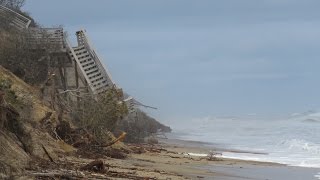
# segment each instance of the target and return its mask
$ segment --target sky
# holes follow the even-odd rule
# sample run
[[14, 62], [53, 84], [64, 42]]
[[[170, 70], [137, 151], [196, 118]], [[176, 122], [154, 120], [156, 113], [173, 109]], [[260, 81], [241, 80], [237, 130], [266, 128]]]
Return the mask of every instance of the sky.
[[24, 10], [28, 11], [40, 24], [46, 27], [61, 25], [67, 30], [70, 38], [75, 39], [74, 32], [85, 28], [99, 55], [104, 59], [103, 63], [107, 66], [117, 84], [134, 97], [145, 104], [158, 107], [158, 111], [150, 110], [145, 110], [160, 121], [169, 124], [209, 116], [240, 116], [253, 115], [269, 117], [307, 111], [320, 108], [320, 1], [316, 0], [303, 1], [299, 0], [165, 0], [152, 1], [148, 0], [92, 0], [88, 1], [78, 0], [27, 0]]

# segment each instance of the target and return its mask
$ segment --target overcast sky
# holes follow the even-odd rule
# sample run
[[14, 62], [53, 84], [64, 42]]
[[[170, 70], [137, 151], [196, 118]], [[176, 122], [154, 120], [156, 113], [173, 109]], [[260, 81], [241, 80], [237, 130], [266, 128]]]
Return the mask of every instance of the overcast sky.
[[158, 107], [158, 111], [147, 111], [162, 121], [169, 124], [178, 121], [207, 116], [230, 115], [242, 116], [248, 114], [257, 114], [261, 116], [283, 115], [320, 108], [320, 0], [303, 1], [299, 0], [162, 0], [155, 1], [147, 0], [67, 0], [28, 0], [24, 8], [41, 24], [49, 27], [62, 24], [73, 39], [75, 30], [86, 29], [97, 50], [112, 74], [114, 80], [125, 90], [139, 100], [146, 104]]

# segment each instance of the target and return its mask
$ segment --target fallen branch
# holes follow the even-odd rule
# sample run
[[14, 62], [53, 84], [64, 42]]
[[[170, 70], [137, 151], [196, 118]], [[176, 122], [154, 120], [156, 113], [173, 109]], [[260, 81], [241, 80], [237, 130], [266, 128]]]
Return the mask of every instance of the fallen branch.
[[95, 147], [107, 147], [111, 146], [116, 143], [120, 141], [123, 141], [126, 135], [125, 131], [124, 133], [123, 131], [122, 133], [118, 138], [107, 144], [101, 145], [95, 145]]
[[43, 144], [42, 147], [46, 155], [47, 155], [51, 162], [55, 163], [53, 159], [50, 155], [46, 148], [45, 148]]

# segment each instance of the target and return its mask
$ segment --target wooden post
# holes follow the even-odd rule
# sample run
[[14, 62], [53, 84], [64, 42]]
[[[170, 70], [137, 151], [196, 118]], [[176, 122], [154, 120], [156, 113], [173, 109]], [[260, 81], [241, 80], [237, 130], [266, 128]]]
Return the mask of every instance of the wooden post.
[[79, 84], [79, 80], [78, 69], [76, 61], [74, 60], [75, 75], [76, 83], [76, 87], [78, 90], [76, 94], [77, 94], [77, 108], [79, 111], [80, 107], [80, 99]]

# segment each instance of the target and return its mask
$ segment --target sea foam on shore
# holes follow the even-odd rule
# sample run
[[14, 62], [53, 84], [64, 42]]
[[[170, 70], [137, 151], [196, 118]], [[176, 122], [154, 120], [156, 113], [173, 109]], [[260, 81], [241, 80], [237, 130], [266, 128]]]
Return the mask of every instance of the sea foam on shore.
[[173, 136], [179, 139], [186, 140], [209, 142], [204, 146], [215, 148], [226, 149], [231, 151], [222, 152], [222, 157], [227, 158], [271, 162], [303, 167], [320, 167], [320, 123], [311, 122], [296, 118], [296, 119], [265, 120], [247, 119], [221, 119], [211, 118], [213, 119], [197, 120], [198, 126], [174, 128]]

